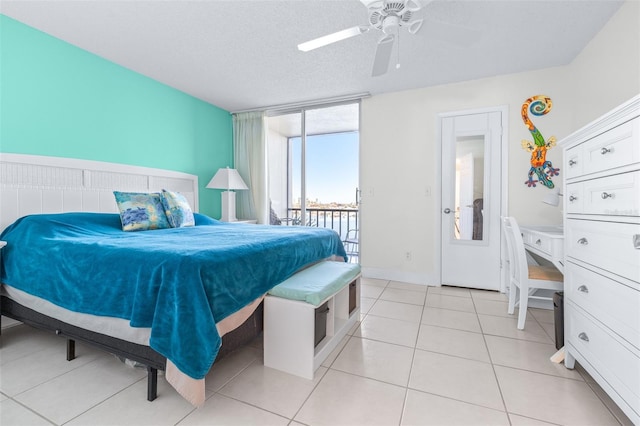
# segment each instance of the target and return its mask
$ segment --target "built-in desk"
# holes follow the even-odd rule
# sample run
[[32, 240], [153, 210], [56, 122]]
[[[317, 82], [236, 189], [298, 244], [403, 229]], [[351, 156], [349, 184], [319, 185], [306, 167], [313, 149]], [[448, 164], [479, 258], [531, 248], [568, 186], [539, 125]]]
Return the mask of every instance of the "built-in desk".
[[564, 273], [564, 236], [563, 227], [559, 226], [521, 226], [520, 229], [522, 233], [525, 249], [538, 256], [551, 262], [559, 271]]

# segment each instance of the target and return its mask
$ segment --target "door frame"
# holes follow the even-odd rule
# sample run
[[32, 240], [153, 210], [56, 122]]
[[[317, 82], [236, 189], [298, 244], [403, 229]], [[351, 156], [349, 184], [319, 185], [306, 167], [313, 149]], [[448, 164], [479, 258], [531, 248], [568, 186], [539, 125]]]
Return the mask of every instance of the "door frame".
[[[498, 105], [500, 106], [469, 109], [440, 113], [436, 115], [436, 164], [435, 171], [436, 175], [434, 192], [435, 200], [435, 207], [436, 229], [434, 241], [435, 247], [435, 275], [438, 280], [437, 286], [442, 286], [442, 231], [442, 142], [442, 123], [443, 119], [462, 115], [479, 114], [494, 112], [499, 112], [501, 115], [502, 131], [500, 147], [501, 153], [500, 157], [501, 165], [500, 169], [501, 176], [500, 193], [501, 197], [500, 204], [500, 216], [507, 216], [508, 196], [508, 137], [509, 109], [508, 105]], [[499, 291], [505, 294], [507, 278], [505, 264], [506, 247], [502, 229], [500, 227], [500, 284]]]

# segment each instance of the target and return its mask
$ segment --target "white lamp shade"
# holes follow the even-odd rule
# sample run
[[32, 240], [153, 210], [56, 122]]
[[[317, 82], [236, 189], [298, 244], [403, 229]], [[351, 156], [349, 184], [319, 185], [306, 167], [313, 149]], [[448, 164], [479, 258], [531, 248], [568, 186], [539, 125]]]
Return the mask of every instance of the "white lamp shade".
[[545, 195], [542, 201], [547, 204], [554, 206], [558, 206], [559, 204], [559, 197], [563, 195], [558, 191], [557, 190], [552, 192]]
[[206, 186], [206, 188], [216, 189], [235, 190], [247, 190], [248, 188], [236, 169], [232, 169], [228, 168], [220, 168], [214, 176]]

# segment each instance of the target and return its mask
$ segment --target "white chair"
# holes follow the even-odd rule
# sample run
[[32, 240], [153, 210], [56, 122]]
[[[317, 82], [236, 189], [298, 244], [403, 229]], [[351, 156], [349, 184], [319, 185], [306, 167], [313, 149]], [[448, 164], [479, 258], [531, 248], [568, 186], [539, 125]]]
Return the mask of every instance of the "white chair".
[[[502, 224], [507, 244], [507, 251], [509, 267], [510, 284], [508, 313], [513, 315], [516, 304], [519, 305], [519, 311], [517, 329], [524, 329], [527, 312], [528, 300], [533, 299], [552, 300], [552, 297], [535, 296], [534, 293], [539, 289], [559, 291], [563, 290], [563, 274], [553, 266], [543, 266], [528, 263], [521, 231], [514, 217], [502, 217]], [[519, 289], [519, 302], [516, 303], [516, 289]]]
[[343, 242], [345, 250], [349, 258], [349, 262], [354, 263], [359, 263], [359, 229], [349, 229]]

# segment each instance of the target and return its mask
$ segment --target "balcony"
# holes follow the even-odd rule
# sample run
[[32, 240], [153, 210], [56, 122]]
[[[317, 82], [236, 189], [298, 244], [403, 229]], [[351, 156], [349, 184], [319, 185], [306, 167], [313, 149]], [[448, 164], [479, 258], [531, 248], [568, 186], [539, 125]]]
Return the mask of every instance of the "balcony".
[[[305, 224], [307, 226], [327, 228], [333, 229], [344, 239], [347, 233], [351, 229], [358, 229], [359, 213], [359, 209], [333, 208], [307, 208]], [[301, 208], [288, 208], [288, 217], [286, 225], [302, 225]]]
[[332, 229], [338, 233], [345, 246], [346, 250], [351, 262], [358, 262], [359, 258], [359, 244], [358, 240], [359, 220], [359, 210], [351, 208], [307, 208], [305, 221], [301, 220], [301, 208], [288, 208], [288, 218], [282, 221], [282, 225], [299, 226], [303, 224], [306, 226], [326, 228]]

